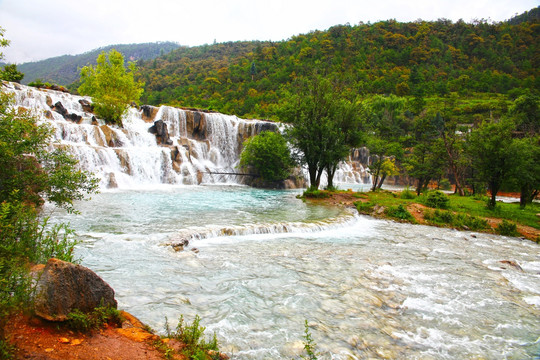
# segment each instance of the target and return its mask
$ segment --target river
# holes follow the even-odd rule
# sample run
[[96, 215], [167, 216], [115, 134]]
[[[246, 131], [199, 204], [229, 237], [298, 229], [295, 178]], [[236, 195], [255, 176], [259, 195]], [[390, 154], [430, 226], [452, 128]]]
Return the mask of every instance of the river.
[[[119, 307], [130, 312], [162, 334], [166, 317], [173, 328], [182, 313], [189, 323], [198, 313], [208, 334], [216, 333], [222, 349], [234, 359], [297, 359], [303, 350], [304, 319], [308, 322], [321, 359], [504, 359], [537, 359], [540, 352], [540, 246], [530, 241], [485, 234], [398, 223], [355, 215], [341, 209], [309, 204], [295, 198], [299, 191], [268, 191], [239, 186], [164, 186], [156, 190], [126, 190], [106, 191], [76, 205], [83, 215], [71, 215], [49, 208], [53, 222], [70, 222], [82, 242], [77, 247], [77, 255], [115, 289]], [[176, 252], [166, 244], [180, 237], [189, 237], [192, 241], [184, 252]], [[520, 269], [504, 261], [514, 261]]]

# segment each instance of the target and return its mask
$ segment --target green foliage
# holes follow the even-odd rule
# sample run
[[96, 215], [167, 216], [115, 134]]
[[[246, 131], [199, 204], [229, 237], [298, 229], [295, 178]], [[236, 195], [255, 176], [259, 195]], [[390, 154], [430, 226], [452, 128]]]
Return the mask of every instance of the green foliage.
[[301, 357], [302, 359], [313, 360], [317, 360], [316, 343], [315, 343], [309, 330], [309, 326], [306, 318], [304, 325], [304, 349], [306, 352], [307, 356], [303, 356]]
[[24, 78], [24, 74], [21, 72], [17, 70], [17, 68], [16, 64], [7, 64], [9, 65], [5, 65], [3, 71], [0, 71], [0, 79], [2, 80], [19, 83]]
[[74, 86], [69, 86], [71, 91], [76, 91], [80, 77], [80, 69], [88, 64], [95, 65], [96, 59], [101, 52], [107, 52], [114, 48], [123, 54], [125, 58], [134, 61], [139, 61], [150, 60], [178, 48], [178, 44], [171, 42], [160, 42], [156, 43], [122, 44], [112, 45], [89, 51], [82, 54], [74, 55], [66, 55], [55, 57], [33, 62], [27, 62], [19, 65], [19, 70], [25, 73], [25, 78], [22, 83], [35, 81], [42, 78], [42, 81], [67, 86], [75, 82]]
[[325, 190], [320, 190], [316, 188], [311, 186], [306, 190], [303, 193], [302, 197], [306, 198], [310, 198], [321, 199], [328, 198], [331, 196], [330, 195], [329, 191]]
[[98, 182], [87, 172], [76, 169], [76, 161], [59, 149], [54, 150], [50, 144], [51, 130], [45, 126], [38, 124], [37, 118], [29, 112], [12, 106], [12, 97], [2, 92], [0, 96], [0, 173], [0, 342], [4, 340], [4, 328], [9, 314], [15, 310], [31, 308], [32, 281], [28, 272], [29, 264], [43, 263], [52, 256], [66, 261], [73, 261], [73, 249], [75, 245], [72, 229], [63, 224], [49, 226], [47, 218], [41, 218], [39, 212], [44, 200], [48, 200], [74, 213], [73, 202], [83, 198], [86, 193], [96, 192]]
[[85, 313], [77, 309], [67, 315], [67, 326], [76, 331], [87, 332], [93, 330], [99, 330], [107, 324], [113, 324], [119, 327], [124, 320], [118, 310], [110, 306], [101, 306], [96, 308], [90, 313]]
[[459, 213], [455, 214], [450, 211], [438, 210], [439, 209], [434, 210], [426, 209], [424, 212], [424, 218], [430, 222], [434, 224], [445, 225], [449, 225], [453, 227], [461, 229], [476, 230], [480, 230], [487, 229], [489, 226], [487, 220], [483, 219], [463, 213]]
[[412, 199], [416, 198], [416, 194], [408, 188], [407, 188], [400, 193], [400, 198], [405, 199]]
[[440, 191], [435, 190], [437, 191], [431, 191], [427, 193], [424, 200], [424, 204], [430, 207], [434, 208], [447, 209], [449, 205], [449, 197], [445, 194]]
[[166, 323], [167, 338], [173, 338], [185, 344], [180, 353], [189, 359], [198, 359], [202, 360], [211, 359], [219, 359], [218, 341], [215, 333], [210, 341], [207, 342], [204, 338], [205, 327], [200, 326], [200, 318], [197, 314], [191, 325], [185, 324], [183, 315], [181, 315], [175, 331], [173, 333], [170, 329], [167, 320]]
[[358, 115], [356, 102], [347, 101], [338, 89], [339, 84], [335, 84], [315, 73], [310, 81], [295, 83], [296, 88], [294, 92], [288, 95], [281, 105], [279, 111], [281, 120], [292, 125], [288, 127], [286, 133], [290, 142], [297, 151], [296, 156], [300, 163], [307, 165], [309, 174], [310, 186], [318, 190], [323, 170], [327, 172], [329, 186], [333, 186], [332, 181], [338, 163], [348, 155], [350, 148], [358, 144], [360, 137], [359, 125], [360, 119]]
[[251, 167], [260, 175], [262, 179], [270, 181], [276, 181], [283, 180], [289, 177], [291, 168], [293, 164], [289, 149], [285, 140], [281, 134], [264, 130], [260, 134], [250, 138], [244, 144], [244, 148], [240, 157], [240, 165], [242, 169], [247, 170]]
[[0, 202], [13, 200], [28, 203], [38, 207], [46, 200], [53, 202], [57, 205], [64, 207], [70, 212], [74, 211], [73, 202], [84, 198], [85, 194], [97, 191], [98, 180], [93, 178], [89, 172], [76, 169], [77, 161], [61, 149], [51, 149], [50, 143], [53, 130], [44, 125], [38, 124], [37, 119], [30, 111], [12, 107], [12, 96], [5, 93], [0, 93], [0, 167], [2, 171], [0, 175]]
[[81, 84], [77, 91], [83, 95], [87, 95], [92, 96], [94, 103], [94, 108], [97, 115], [110, 123], [122, 125], [121, 118], [131, 103], [138, 101], [143, 92], [143, 83], [134, 80], [134, 74], [136, 70], [135, 64], [131, 62], [128, 67], [130, 71], [127, 71], [124, 65], [124, 55], [113, 49], [107, 54], [103, 51], [98, 57], [96, 66], [86, 66], [81, 69]]
[[359, 213], [365, 214], [368, 215], [372, 213], [374, 208], [374, 204], [371, 202], [365, 202], [359, 201], [354, 203]]
[[501, 235], [508, 236], [518, 236], [520, 235], [517, 230], [517, 225], [504, 219], [498, 226], [496, 229], [497, 233]]
[[[300, 34], [279, 42], [231, 42], [193, 47], [182, 47], [155, 60], [147, 61], [141, 64], [141, 79], [147, 83], [144, 101], [156, 105], [163, 103], [191, 107], [208, 108], [245, 117], [267, 118], [275, 115], [274, 106], [289, 93], [294, 91], [292, 84], [298, 79], [310, 79], [310, 69], [324, 67], [326, 78], [345, 78], [347, 93], [359, 95], [378, 94], [412, 95], [411, 108], [429, 108], [432, 96], [437, 96], [436, 103], [443, 103], [452, 92], [464, 99], [497, 93], [503, 94], [515, 88], [538, 88], [536, 57], [538, 50], [537, 31], [538, 19], [527, 18], [527, 22], [512, 24], [502, 22], [492, 23], [483, 20], [466, 23], [462, 21], [453, 22], [446, 19], [435, 21], [417, 21], [404, 23], [391, 20], [351, 26], [339, 25], [326, 30]], [[491, 104], [477, 108], [455, 104], [470, 120], [472, 113], [466, 113], [464, 108], [487, 115], [499, 113]], [[211, 76], [217, 78], [221, 83], [212, 85], [203, 81]], [[252, 78], [251, 67], [256, 62], [257, 75]]]
[[[4, 28], [0, 27], [0, 48], [6, 47], [9, 46], [10, 42], [9, 40], [4, 38], [5, 30]], [[0, 60], [3, 59], [4, 54], [1, 51], [0, 54]]]
[[468, 148], [472, 159], [472, 163], [477, 179], [481, 181], [486, 182], [491, 193], [491, 197], [488, 203], [488, 208], [494, 208], [496, 204], [496, 196], [505, 181], [514, 169], [515, 162], [514, 158], [512, 132], [514, 129], [514, 123], [508, 119], [504, 119], [499, 122], [484, 122], [470, 134], [468, 141]]
[[414, 221], [414, 218], [410, 213], [403, 205], [404, 204], [400, 204], [396, 206], [392, 206], [386, 209], [385, 211], [387, 215], [394, 218], [403, 220]]

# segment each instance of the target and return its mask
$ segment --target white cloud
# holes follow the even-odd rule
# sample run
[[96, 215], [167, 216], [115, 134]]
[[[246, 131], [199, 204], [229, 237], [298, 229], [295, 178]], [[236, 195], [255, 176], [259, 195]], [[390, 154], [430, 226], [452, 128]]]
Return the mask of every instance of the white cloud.
[[373, 22], [380, 20], [395, 19], [399, 21], [413, 21], [419, 19], [432, 20], [447, 18], [455, 21], [461, 18], [467, 21], [478, 18], [500, 21], [537, 6], [537, 0], [452, 0], [381, 0], [377, 1], [357, 0], [334, 0], [330, 2], [321, 0], [275, 0], [270, 2], [239, 0], [203, 0], [195, 1], [155, 0], [151, 2], [144, 0], [123, 1], [119, 0], [97, 0], [86, 3], [70, 0], [0, 0], [0, 26], [6, 29], [6, 38], [11, 40], [10, 48], [4, 49], [5, 60], [18, 63], [67, 54], [75, 54], [112, 44], [163, 41], [173, 41], [192, 46], [206, 43], [242, 40], [280, 40], [313, 30], [323, 30], [333, 25], [346, 23]]

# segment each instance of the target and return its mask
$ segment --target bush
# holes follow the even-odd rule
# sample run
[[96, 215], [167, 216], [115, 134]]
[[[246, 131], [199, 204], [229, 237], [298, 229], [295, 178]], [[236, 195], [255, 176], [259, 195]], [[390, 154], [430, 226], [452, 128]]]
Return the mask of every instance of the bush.
[[452, 187], [450, 181], [447, 179], [442, 179], [439, 183], [439, 187], [443, 190], [451, 190]]
[[520, 235], [518, 231], [517, 230], [517, 225], [504, 219], [503, 220], [498, 226], [496, 229], [496, 232], [501, 235], [508, 236], [518, 236]]
[[136, 71], [136, 67], [134, 63], [130, 62], [128, 72], [124, 65], [124, 56], [119, 52], [113, 49], [107, 54], [103, 51], [98, 57], [96, 61], [98, 65], [92, 66], [93, 65], [86, 66], [81, 69], [81, 84], [77, 91], [83, 95], [88, 95], [93, 98], [95, 113], [107, 122], [122, 126], [122, 122], [121, 117], [127, 110], [130, 103], [138, 101], [143, 93], [143, 83], [139, 82], [134, 79], [134, 74]]
[[208, 342], [203, 338], [205, 327], [200, 326], [200, 318], [197, 314], [191, 325], [184, 324], [184, 317], [181, 315], [175, 332], [171, 332], [167, 319], [165, 325], [168, 339], [169, 337], [175, 339], [185, 344], [180, 353], [189, 359], [220, 359], [217, 337], [214, 332], [212, 339]]
[[311, 360], [317, 360], [316, 344], [313, 339], [309, 330], [308, 322], [309, 321], [305, 320], [304, 327], [305, 327], [304, 334], [304, 350], [306, 351], [307, 357], [301, 355], [302, 359]]
[[403, 190], [400, 195], [400, 198], [405, 199], [414, 199], [416, 198], [416, 194], [408, 188], [407, 188]]
[[96, 308], [90, 313], [85, 313], [77, 309], [67, 315], [67, 326], [74, 330], [85, 332], [92, 330], [97, 330], [108, 324], [113, 324], [119, 327], [124, 320], [117, 309], [109, 306], [101, 306]]
[[397, 206], [398, 207], [394, 206], [389, 207], [386, 211], [386, 213], [388, 216], [403, 220], [414, 220], [414, 218], [402, 204], [400, 204]]
[[363, 202], [359, 201], [354, 203], [359, 213], [366, 214], [370, 214], [373, 212], [374, 204], [370, 202]]
[[263, 180], [270, 181], [278, 181], [283, 180], [289, 177], [291, 168], [293, 164], [289, 149], [285, 140], [281, 134], [269, 131], [263, 131], [260, 134], [250, 138], [244, 144], [244, 148], [240, 157], [240, 167], [245, 170], [251, 168], [255, 169], [255, 171]]
[[439, 191], [429, 191], [425, 199], [425, 205], [434, 208], [447, 209], [449, 204], [449, 199], [447, 195]]
[[463, 228], [471, 230], [480, 230], [488, 228], [488, 224], [487, 220], [483, 219], [473, 216], [462, 214], [454, 214], [450, 211], [432, 210], [426, 209], [424, 212], [424, 218], [429, 221], [436, 224], [447, 224], [452, 226], [456, 228]]
[[328, 191], [320, 190], [311, 187], [304, 191], [302, 197], [307, 198], [314, 198], [321, 199], [328, 198], [330, 197], [330, 193]]

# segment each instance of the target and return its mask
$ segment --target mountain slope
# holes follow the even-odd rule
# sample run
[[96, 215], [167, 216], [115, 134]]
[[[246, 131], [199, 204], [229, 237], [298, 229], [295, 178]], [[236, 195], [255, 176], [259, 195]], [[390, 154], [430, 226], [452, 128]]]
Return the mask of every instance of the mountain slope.
[[396, 94], [400, 96], [444, 96], [452, 92], [464, 96], [474, 93], [505, 93], [516, 88], [540, 88], [538, 77], [540, 66], [539, 50], [540, 23], [533, 15], [515, 24], [507, 22], [491, 23], [481, 20], [468, 23], [443, 19], [431, 22], [421, 21], [400, 23], [393, 20], [357, 25], [336, 25], [325, 31], [315, 31], [278, 42], [233, 42], [178, 49], [156, 59], [140, 63], [141, 78], [146, 84], [143, 102], [156, 105], [164, 103], [190, 107], [208, 108], [245, 117], [267, 118], [274, 113], [273, 106], [290, 91], [294, 79], [308, 76], [313, 69], [341, 82], [350, 94]]
[[89, 64], [95, 64], [98, 55], [103, 51], [108, 51], [114, 48], [124, 54], [125, 59], [132, 61], [152, 59], [165, 54], [179, 47], [178, 44], [171, 42], [160, 42], [158, 43], [124, 44], [118, 45], [112, 45], [97, 49], [78, 55], [65, 55], [34, 62], [24, 63], [18, 66], [18, 70], [25, 74], [22, 84], [27, 84], [37, 79], [61, 85], [68, 85], [78, 80], [80, 68]]

